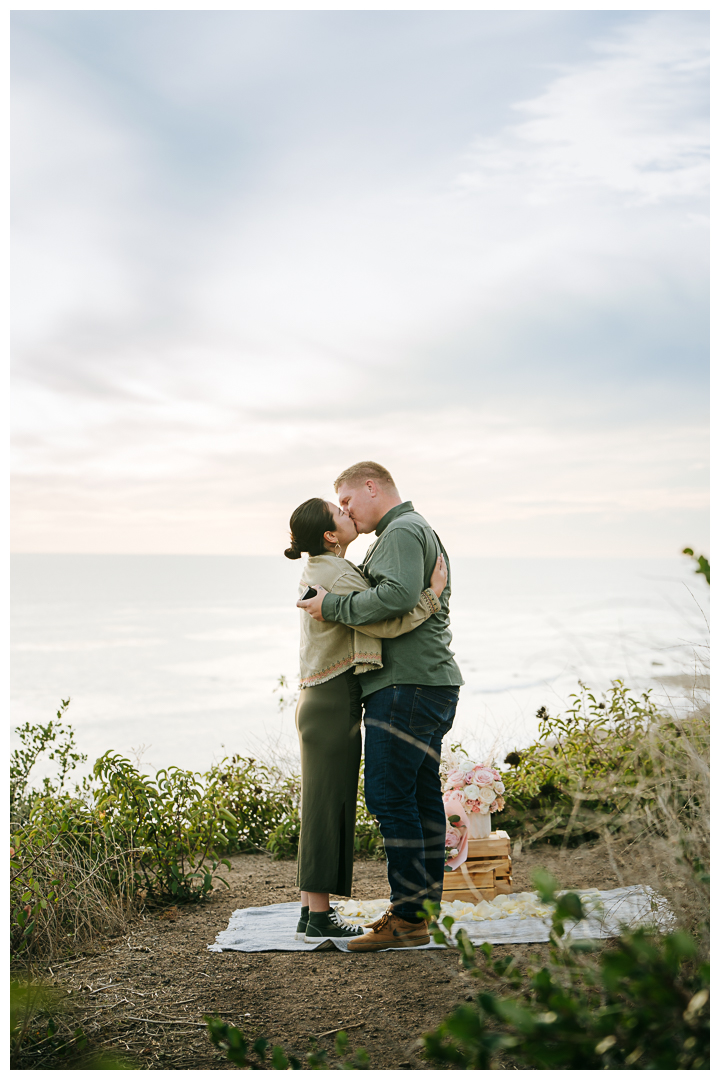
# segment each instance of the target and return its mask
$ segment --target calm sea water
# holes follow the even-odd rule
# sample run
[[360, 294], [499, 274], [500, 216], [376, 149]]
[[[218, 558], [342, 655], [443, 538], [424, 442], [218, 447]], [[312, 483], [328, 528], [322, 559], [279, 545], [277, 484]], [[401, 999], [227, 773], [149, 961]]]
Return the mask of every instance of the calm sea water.
[[[295, 754], [293, 708], [278, 708], [277, 678], [283, 674], [296, 687], [299, 612], [294, 606], [300, 566], [272, 557], [63, 555], [17, 555], [12, 557], [12, 725], [51, 720], [62, 698], [72, 698], [68, 715], [91, 762], [108, 748], [142, 760], [147, 769], [172, 765], [202, 769], [229, 752]], [[708, 589], [686, 558], [669, 559], [454, 559], [451, 615], [456, 655], [465, 678], [454, 732], [473, 750], [484, 753], [527, 743], [537, 730], [537, 708], [562, 709], [581, 679], [601, 691], [615, 678], [623, 678], [638, 691], [650, 687], [681, 710], [693, 691], [681, 685], [701, 670], [708, 642]]]

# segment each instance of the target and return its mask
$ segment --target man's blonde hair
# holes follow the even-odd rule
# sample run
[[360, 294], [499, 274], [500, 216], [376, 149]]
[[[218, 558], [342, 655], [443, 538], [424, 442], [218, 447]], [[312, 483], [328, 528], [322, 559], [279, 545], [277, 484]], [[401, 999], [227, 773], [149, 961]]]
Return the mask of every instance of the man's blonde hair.
[[382, 484], [395, 488], [395, 483], [389, 471], [379, 464], [372, 461], [362, 461], [344, 470], [337, 478], [334, 483], [336, 493], [342, 484], [356, 485], [370, 479], [374, 480]]

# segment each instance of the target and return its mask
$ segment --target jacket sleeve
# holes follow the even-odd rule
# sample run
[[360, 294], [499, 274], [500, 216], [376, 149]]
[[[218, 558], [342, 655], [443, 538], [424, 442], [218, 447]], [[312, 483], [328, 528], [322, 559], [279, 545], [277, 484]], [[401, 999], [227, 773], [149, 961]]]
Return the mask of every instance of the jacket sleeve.
[[419, 602], [412, 611], [402, 616], [374, 623], [353, 627], [368, 636], [378, 638], [394, 638], [413, 630], [434, 614], [442, 610], [441, 603], [432, 590], [428, 589], [421, 593]]
[[408, 529], [396, 528], [388, 531], [381, 539], [372, 556], [372, 572], [377, 584], [363, 591], [341, 596], [334, 592], [324, 597], [322, 607], [322, 614], [325, 621], [340, 622], [348, 626], [362, 627], [396, 618], [414, 610], [418, 604], [424, 587], [424, 554], [420, 538]]

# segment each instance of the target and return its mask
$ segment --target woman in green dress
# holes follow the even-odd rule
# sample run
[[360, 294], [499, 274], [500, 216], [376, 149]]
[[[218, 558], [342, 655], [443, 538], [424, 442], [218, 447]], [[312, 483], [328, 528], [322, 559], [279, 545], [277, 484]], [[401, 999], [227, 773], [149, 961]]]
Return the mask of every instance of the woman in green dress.
[[[349, 926], [330, 906], [329, 894], [351, 896], [358, 777], [361, 754], [361, 698], [358, 674], [382, 666], [382, 640], [409, 632], [440, 610], [439, 597], [447, 582], [447, 569], [440, 555], [430, 582], [413, 611], [404, 616], [361, 627], [313, 620], [303, 612], [301, 619], [300, 658], [300, 694], [295, 717], [301, 752], [301, 830], [299, 846], [297, 882], [301, 890], [301, 915], [295, 937], [313, 942], [362, 934], [362, 929]], [[292, 560], [308, 554], [300, 585], [300, 595], [311, 585], [342, 595], [367, 589], [370, 585], [353, 563], [345, 559], [346, 548], [357, 536], [355, 524], [343, 509], [316, 497], [299, 506], [290, 518], [291, 544], [284, 554]]]

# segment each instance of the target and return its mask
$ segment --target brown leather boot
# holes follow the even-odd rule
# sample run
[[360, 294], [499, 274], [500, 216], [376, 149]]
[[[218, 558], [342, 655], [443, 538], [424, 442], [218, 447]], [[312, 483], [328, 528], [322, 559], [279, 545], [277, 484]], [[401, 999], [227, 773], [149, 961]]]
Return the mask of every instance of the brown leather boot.
[[388, 909], [383, 916], [371, 925], [368, 932], [362, 936], [348, 941], [348, 950], [355, 952], [376, 951], [381, 949], [415, 947], [428, 944], [430, 940], [427, 921], [423, 920], [418, 923], [408, 921], [403, 919]]

